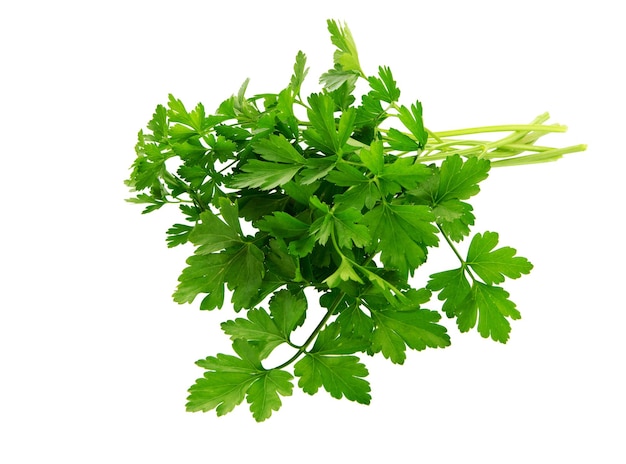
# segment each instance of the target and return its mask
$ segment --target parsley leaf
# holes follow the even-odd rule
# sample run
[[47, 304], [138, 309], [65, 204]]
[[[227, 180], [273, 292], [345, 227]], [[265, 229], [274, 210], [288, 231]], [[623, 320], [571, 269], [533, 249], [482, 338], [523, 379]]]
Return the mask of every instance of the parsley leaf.
[[437, 222], [448, 236], [455, 242], [459, 242], [470, 233], [470, 228], [474, 223], [475, 219], [472, 206], [464, 201], [477, 194], [480, 190], [479, 183], [488, 177], [490, 166], [489, 160], [474, 158], [463, 161], [459, 155], [454, 155], [445, 159], [441, 164], [440, 168], [432, 170], [430, 176], [414, 189], [410, 193], [411, 198], [418, 203], [429, 205], [436, 217]]
[[515, 256], [516, 250], [510, 247], [503, 247], [496, 250], [493, 250], [498, 243], [498, 234], [494, 232], [486, 232], [483, 234], [476, 234], [471, 241], [467, 255], [467, 263], [478, 276], [487, 284], [500, 283], [505, 280], [505, 276], [513, 279], [521, 277], [522, 274], [528, 274], [534, 266], [524, 257]]
[[282, 404], [280, 396], [288, 396], [292, 394], [293, 386], [291, 382], [293, 376], [284, 370], [276, 369], [265, 370], [261, 365], [259, 355], [252, 346], [242, 340], [237, 340], [232, 344], [239, 357], [221, 354], [216, 357], [209, 357], [196, 363], [208, 371], [190, 387], [188, 401], [186, 407], [188, 411], [207, 411], [215, 409], [218, 415], [223, 415], [231, 411], [246, 398], [254, 418], [260, 422], [270, 417], [273, 411], [278, 410]]
[[190, 232], [194, 229], [192, 226], [177, 223], [167, 230], [167, 243], [170, 248], [187, 243], [189, 239]]
[[391, 103], [397, 102], [400, 97], [400, 92], [394, 79], [393, 78], [390, 68], [381, 66], [379, 69], [379, 77], [372, 76], [368, 78], [368, 81], [372, 90], [369, 95], [376, 100]]
[[427, 254], [427, 246], [437, 246], [438, 240], [436, 235], [437, 230], [432, 224], [433, 216], [428, 207], [417, 205], [404, 205], [382, 204], [369, 211], [361, 221], [372, 231], [374, 237], [378, 239], [376, 250], [381, 252], [381, 259], [384, 265], [397, 270], [403, 274], [411, 272], [425, 262]]
[[333, 20], [327, 20], [328, 29], [331, 35], [331, 41], [337, 48], [333, 56], [334, 68], [325, 73], [321, 76], [320, 81], [328, 91], [333, 91], [338, 89], [345, 84], [352, 90], [357, 79], [363, 75], [359, 61], [356, 45], [351, 33], [346, 24], [342, 25]]
[[425, 147], [428, 138], [428, 134], [424, 127], [422, 116], [422, 105], [418, 100], [415, 104], [411, 105], [410, 109], [404, 106], [400, 107], [399, 114], [399, 118], [400, 120], [416, 139], [420, 147], [421, 148]]
[[356, 111], [352, 108], [343, 112], [338, 122], [336, 122], [334, 117], [335, 103], [330, 95], [326, 94], [311, 94], [308, 99], [310, 107], [307, 111], [311, 126], [303, 132], [304, 139], [311, 145], [317, 148], [323, 152], [330, 155], [343, 153], [343, 149], [351, 134], [353, 129], [356, 115]]
[[478, 282], [474, 282], [471, 291], [461, 307], [457, 317], [458, 326], [461, 332], [466, 332], [475, 327], [478, 318], [478, 331], [483, 338], [491, 337], [495, 341], [504, 343], [508, 340], [511, 327], [506, 317], [518, 320], [521, 316], [514, 303], [508, 298], [510, 294], [500, 287], [491, 286]]
[[222, 200], [222, 216], [228, 218], [228, 224], [219, 219], [213, 212], [206, 211], [200, 215], [201, 222], [196, 225], [189, 235], [189, 240], [197, 246], [196, 253], [187, 260], [188, 267], [184, 269], [179, 278], [180, 283], [174, 295], [174, 300], [179, 303], [192, 302], [198, 294], [207, 293], [202, 305], [202, 309], [212, 309], [223, 306], [224, 284], [227, 284], [229, 289], [234, 290], [232, 300], [235, 307], [239, 309], [247, 306], [257, 294], [265, 273], [265, 254], [255, 245], [243, 238], [238, 220], [235, 224], [237, 208]]
[[[504, 343], [508, 340], [511, 327], [507, 318], [517, 319], [521, 317], [514, 303], [508, 299], [509, 294], [503, 289], [492, 284], [504, 282], [505, 277], [518, 278], [530, 272], [532, 265], [526, 258], [515, 256], [516, 250], [510, 247], [504, 247], [494, 250], [498, 242], [498, 234], [493, 232], [474, 235], [466, 257], [460, 268], [431, 275], [427, 287], [433, 291], [439, 291], [439, 299], [445, 301], [442, 308], [449, 317], [457, 317], [457, 323], [461, 332], [466, 332], [475, 327], [478, 320], [478, 332], [485, 338], [490, 337], [494, 340]], [[477, 274], [483, 281], [478, 281], [472, 273]], [[468, 281], [468, 274], [472, 281]]]
[[445, 347], [451, 343], [445, 327], [436, 324], [440, 319], [440, 315], [436, 312], [424, 309], [417, 309], [405, 311], [387, 310], [372, 310], [372, 316], [375, 326], [371, 349], [373, 353], [380, 352], [394, 363], [402, 364], [406, 357], [405, 351], [406, 347], [417, 350], [422, 350], [428, 347]]
[[359, 362], [359, 358], [350, 354], [363, 349], [362, 343], [356, 340], [346, 342], [345, 338], [339, 336], [339, 324], [331, 324], [320, 333], [314, 346], [303, 358], [294, 365], [294, 374], [299, 378], [298, 384], [306, 393], [315, 394], [321, 386], [335, 398], [339, 399], [343, 397], [349, 400], [368, 405], [371, 399], [370, 393], [370, 384], [363, 378], [368, 375], [368, 371], [364, 365]]
[[304, 80], [309, 70], [306, 66], [306, 55], [301, 51], [299, 51], [296, 56], [296, 60], [294, 66], [294, 72], [291, 78], [290, 83], [290, 87], [293, 96], [299, 95]]
[[304, 322], [307, 307], [306, 300], [302, 297], [292, 295], [288, 290], [281, 290], [274, 295], [270, 302], [270, 315], [263, 308], [248, 310], [246, 318], [240, 318], [222, 323], [221, 327], [226, 334], [230, 335], [232, 340], [242, 339], [246, 340], [257, 347], [261, 359], [265, 358], [275, 348], [284, 343], [291, 343], [290, 338], [291, 332]]
[[255, 152], [261, 155], [265, 160], [277, 162], [305, 164], [306, 160], [282, 134], [277, 135], [271, 135], [267, 138], [261, 140], [253, 145]]
[[298, 384], [306, 393], [315, 394], [321, 385], [335, 398], [339, 399], [343, 397], [349, 400], [364, 404], [369, 404], [371, 399], [369, 383], [362, 378], [368, 375], [366, 367], [359, 362], [359, 358], [355, 356], [337, 356], [323, 355], [311, 352], [295, 364], [294, 369], [295, 375], [300, 378]]

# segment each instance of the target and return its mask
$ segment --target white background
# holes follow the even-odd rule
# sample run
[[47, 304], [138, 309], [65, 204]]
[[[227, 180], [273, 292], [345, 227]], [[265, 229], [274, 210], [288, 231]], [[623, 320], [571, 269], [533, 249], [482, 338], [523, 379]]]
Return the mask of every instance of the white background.
[[[0, 145], [2, 190], [0, 241], [0, 463], [62, 463], [305, 462], [547, 463], [568, 462], [625, 463], [624, 379], [625, 276], [623, 243], [624, 103], [624, 27], [615, 1], [428, 2], [368, 1], [165, 1], [4, 2], [0, 8]], [[166, 249], [164, 232], [178, 217], [175, 210], [141, 216], [140, 207], [123, 202], [129, 195], [123, 184], [133, 159], [136, 134], [170, 92], [191, 107], [201, 100], [211, 110], [250, 77], [250, 93], [278, 91], [288, 83], [296, 53], [301, 49], [308, 55], [311, 69], [305, 92], [317, 91], [317, 77], [331, 67], [332, 50], [325, 23], [328, 17], [347, 21], [357, 43], [363, 68], [372, 75], [380, 64], [391, 66], [407, 105], [420, 98], [429, 129], [440, 130], [487, 124], [528, 122], [546, 110], [570, 132], [550, 139], [554, 145], [588, 143], [588, 151], [548, 165], [494, 170], [476, 201], [477, 231], [492, 230], [536, 265], [531, 275], [507, 286], [524, 317], [513, 324], [512, 340], [506, 346], [482, 339], [476, 333], [460, 334], [450, 325], [453, 347], [411, 354], [403, 367], [379, 358], [367, 358], [374, 398], [370, 407], [333, 399], [323, 392], [311, 397], [296, 389], [269, 421], [257, 425], [244, 404], [227, 416], [184, 412], [186, 389], [202, 373], [192, 362], [229, 347], [217, 323], [233, 316], [229, 310], [202, 314], [195, 305], [178, 306], [170, 298], [189, 248]], [[435, 252], [425, 274], [446, 268], [448, 257]]]

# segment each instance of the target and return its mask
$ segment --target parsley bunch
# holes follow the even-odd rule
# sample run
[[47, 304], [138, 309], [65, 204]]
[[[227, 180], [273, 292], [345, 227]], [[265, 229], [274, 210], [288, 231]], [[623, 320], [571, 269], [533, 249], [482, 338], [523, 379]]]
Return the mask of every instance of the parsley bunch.
[[[173, 296], [177, 303], [191, 303], [201, 296], [200, 310], [221, 309], [227, 295], [239, 316], [220, 325], [232, 340], [233, 354], [218, 354], [196, 362], [206, 372], [189, 390], [187, 410], [227, 413], [246, 399], [256, 421], [263, 421], [282, 405], [282, 396], [291, 396], [296, 376], [298, 386], [311, 395], [323, 388], [333, 397], [369, 404], [371, 397], [366, 368], [359, 355], [380, 353], [394, 363], [403, 364], [407, 349], [446, 348], [451, 342], [439, 312], [424, 308], [434, 291], [442, 302], [442, 312], [457, 323], [461, 333], [476, 328], [483, 337], [504, 343], [509, 339], [510, 321], [521, 316], [502, 283], [529, 273], [533, 265], [509, 246], [500, 246], [497, 232], [474, 233], [465, 254], [456, 245], [469, 236], [476, 217], [468, 200], [479, 192], [479, 185], [494, 167], [551, 161], [586, 147], [551, 148], [534, 144], [544, 134], [565, 131], [564, 125], [545, 124], [549, 116], [543, 114], [529, 124], [493, 126], [432, 133], [424, 126], [420, 101], [405, 106], [399, 102], [401, 93], [388, 67], [379, 67], [377, 75], [367, 77], [361, 68], [355, 43], [347, 26], [329, 19], [328, 29], [335, 48], [334, 67], [321, 76], [322, 90], [303, 99], [301, 88], [308, 71], [304, 53], [298, 52], [290, 81], [283, 91], [246, 97], [247, 81], [211, 115], [200, 102], [191, 112], [171, 94], [167, 106], [159, 105], [145, 131], [140, 132], [128, 185], [137, 195], [129, 201], [146, 205], [144, 214], [175, 203], [185, 219], [167, 230], [168, 247], [189, 243], [195, 247]], [[460, 262], [458, 268], [431, 275], [424, 288], [415, 288], [410, 278], [427, 259], [429, 249], [442, 243], [449, 246]], [[314, 294], [325, 312], [301, 343], [293, 335], [314, 312], [307, 311]], [[276, 362], [274, 350], [281, 346], [292, 351]], [[359, 80], [369, 88], [358, 100], [355, 94]], [[507, 133], [501, 138], [486, 141], [485, 134]]]

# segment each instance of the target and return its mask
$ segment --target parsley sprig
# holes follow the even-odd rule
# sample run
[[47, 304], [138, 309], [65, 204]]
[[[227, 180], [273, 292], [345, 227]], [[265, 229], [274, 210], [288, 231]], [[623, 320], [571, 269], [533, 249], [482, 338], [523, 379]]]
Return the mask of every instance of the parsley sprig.
[[[166, 231], [169, 248], [189, 243], [194, 247], [172, 298], [179, 303], [191, 303], [201, 297], [200, 310], [222, 309], [226, 296], [240, 316], [222, 323], [221, 328], [231, 338], [234, 354], [218, 354], [196, 362], [206, 372], [189, 390], [187, 410], [227, 413], [246, 400], [256, 421], [266, 420], [293, 391], [294, 375], [301, 389], [311, 395], [324, 388], [331, 396], [367, 404], [371, 401], [368, 371], [360, 357], [380, 353], [394, 363], [403, 364], [407, 349], [445, 348], [451, 341], [438, 311], [425, 308], [435, 291], [442, 302], [441, 313], [455, 320], [462, 333], [476, 328], [481, 336], [505, 343], [510, 336], [510, 321], [521, 316], [502, 283], [529, 273], [533, 265], [509, 246], [500, 246], [497, 232], [474, 233], [466, 253], [458, 251], [458, 243], [470, 236], [475, 219], [469, 199], [478, 193], [492, 167], [547, 162], [586, 148], [582, 145], [556, 149], [535, 143], [544, 135], [566, 131], [565, 126], [547, 123], [549, 116], [544, 113], [528, 124], [501, 125], [434, 132], [424, 126], [422, 103], [401, 104], [401, 93], [389, 68], [381, 65], [376, 76], [367, 76], [361, 68], [355, 43], [347, 26], [329, 19], [328, 28], [335, 48], [334, 67], [320, 77], [321, 91], [302, 97], [302, 85], [308, 73], [305, 53], [298, 52], [290, 80], [281, 92], [246, 96], [247, 81], [211, 115], [200, 102], [191, 110], [170, 94], [167, 105], [158, 105], [146, 129], [139, 132], [135, 158], [127, 184], [136, 195], [128, 201], [145, 205], [144, 214], [174, 203], [184, 218]], [[444, 242], [459, 259], [460, 267], [433, 274], [423, 288], [413, 286], [414, 271], [427, 261], [429, 249]], [[301, 344], [293, 336], [314, 313], [308, 310], [312, 293], [318, 295], [319, 305], [327, 310]], [[293, 354], [278, 362], [272, 354], [278, 346], [290, 346]], [[357, 81], [365, 79], [370, 90], [356, 99]]]

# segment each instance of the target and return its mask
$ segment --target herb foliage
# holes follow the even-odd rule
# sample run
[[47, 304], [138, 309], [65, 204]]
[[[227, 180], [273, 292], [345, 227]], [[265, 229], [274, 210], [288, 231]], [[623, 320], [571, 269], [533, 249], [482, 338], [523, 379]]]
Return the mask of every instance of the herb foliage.
[[[328, 29], [335, 48], [334, 67], [320, 77], [321, 91], [303, 97], [301, 89], [308, 72], [305, 53], [298, 52], [290, 80], [281, 92], [246, 96], [247, 81], [211, 115], [200, 102], [191, 110], [170, 94], [167, 106], [158, 105], [146, 129], [139, 132], [136, 155], [127, 184], [136, 195], [128, 201], [144, 205], [144, 214], [174, 203], [184, 218], [166, 231], [169, 248], [189, 243], [195, 247], [172, 298], [180, 304], [199, 300], [202, 311], [223, 308], [227, 296], [239, 316], [220, 325], [232, 341], [233, 353], [211, 356], [196, 362], [206, 372], [189, 390], [187, 409], [225, 414], [246, 400], [254, 419], [263, 421], [280, 408], [284, 397], [292, 394], [294, 383], [311, 395], [324, 388], [332, 397], [368, 404], [371, 399], [368, 371], [360, 358], [379, 353], [394, 363], [403, 364], [407, 349], [443, 348], [451, 344], [446, 328], [440, 324], [441, 313], [455, 320], [461, 332], [477, 329], [481, 336], [504, 343], [510, 338], [511, 322], [521, 315], [502, 283], [529, 273], [533, 265], [509, 246], [500, 246], [497, 232], [474, 233], [464, 255], [457, 244], [470, 236], [475, 219], [470, 201], [493, 167], [553, 161], [568, 153], [584, 150], [583, 145], [557, 149], [534, 144], [542, 135], [566, 130], [564, 126], [546, 123], [547, 113], [528, 124], [494, 126], [435, 132], [425, 128], [421, 102], [400, 103], [401, 93], [389, 67], [381, 66], [376, 75], [368, 76], [361, 69], [355, 42], [347, 26], [329, 19]], [[416, 269], [427, 261], [429, 249], [444, 243], [458, 258], [460, 267], [433, 274], [422, 288], [411, 282]], [[293, 334], [309, 317], [310, 291], [314, 290], [325, 313], [303, 343], [294, 343]], [[292, 355], [279, 364], [267, 359], [278, 346], [292, 347]], [[441, 312], [425, 308], [434, 292], [442, 302]], [[369, 90], [357, 99], [356, 84], [364, 80]], [[487, 134], [507, 133], [504, 137], [485, 142]]]

